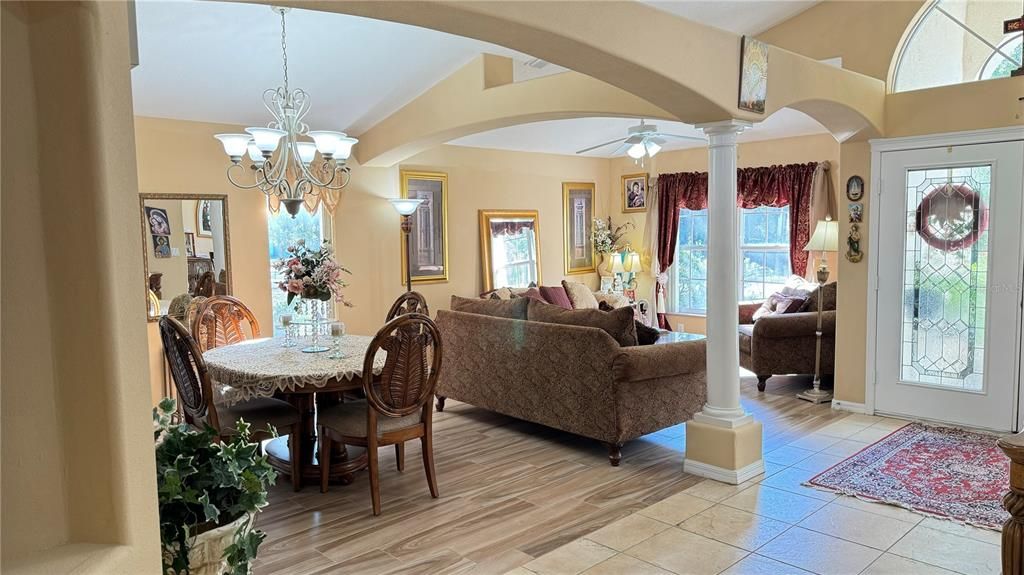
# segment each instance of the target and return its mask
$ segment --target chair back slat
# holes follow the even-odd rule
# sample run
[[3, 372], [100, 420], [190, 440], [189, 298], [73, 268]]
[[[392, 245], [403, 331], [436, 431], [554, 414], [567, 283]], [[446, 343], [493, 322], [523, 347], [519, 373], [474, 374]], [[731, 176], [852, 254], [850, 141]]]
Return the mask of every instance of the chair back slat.
[[386, 321], [390, 321], [399, 315], [403, 315], [411, 313], [417, 313], [429, 317], [430, 315], [428, 306], [425, 298], [421, 293], [409, 291], [403, 294], [392, 305], [386, 317]]
[[207, 298], [199, 305], [192, 320], [191, 331], [199, 346], [200, 350], [204, 352], [214, 348], [241, 342], [250, 338], [243, 326], [248, 323], [252, 338], [258, 338], [260, 334], [259, 323], [250, 309], [240, 300], [231, 296], [219, 295]]
[[[433, 321], [425, 315], [413, 313], [400, 315], [390, 321], [376, 334], [366, 353], [363, 372], [363, 389], [369, 404], [379, 414], [390, 417], [403, 417], [421, 409], [432, 397], [436, 384], [441, 363], [442, 345], [439, 331]], [[373, 376], [374, 361], [379, 349], [386, 353], [385, 363], [379, 378]]]
[[198, 426], [204, 422], [219, 430], [219, 423], [216, 411], [212, 403], [212, 387], [205, 364], [198, 346], [183, 324], [171, 317], [165, 316], [159, 320], [159, 328], [165, 354], [178, 395], [178, 399], [187, 423]]

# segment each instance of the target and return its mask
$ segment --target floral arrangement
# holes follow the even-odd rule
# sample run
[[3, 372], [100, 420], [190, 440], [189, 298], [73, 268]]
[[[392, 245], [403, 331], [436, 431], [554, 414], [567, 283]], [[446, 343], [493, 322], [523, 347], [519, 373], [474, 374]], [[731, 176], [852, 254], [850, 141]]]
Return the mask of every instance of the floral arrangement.
[[592, 240], [597, 253], [604, 254], [614, 252], [621, 251], [622, 247], [619, 242], [627, 230], [633, 227], [633, 223], [629, 221], [613, 229], [611, 218], [608, 216], [607, 221], [596, 217], [593, 222]]
[[184, 423], [174, 423], [176, 401], [165, 397], [153, 411], [163, 573], [171, 575], [190, 573], [189, 551], [197, 535], [243, 519], [234, 534], [232, 544], [225, 548], [222, 560], [226, 575], [247, 575], [265, 534], [253, 526], [254, 514], [267, 505], [267, 487], [276, 481], [276, 473], [264, 455], [259, 455], [259, 445], [250, 441], [250, 425], [240, 420], [237, 425], [238, 433], [229, 440], [218, 442], [216, 430], [207, 425], [202, 431]]
[[341, 290], [349, 285], [341, 278], [342, 273], [352, 273], [334, 259], [333, 248], [328, 241], [324, 241], [318, 250], [308, 248], [304, 240], [300, 239], [286, 249], [291, 257], [275, 262], [273, 266], [281, 275], [282, 280], [277, 286], [288, 293], [286, 302], [290, 305], [296, 296], [309, 300], [328, 301], [332, 299], [348, 307], [353, 306], [345, 298]]

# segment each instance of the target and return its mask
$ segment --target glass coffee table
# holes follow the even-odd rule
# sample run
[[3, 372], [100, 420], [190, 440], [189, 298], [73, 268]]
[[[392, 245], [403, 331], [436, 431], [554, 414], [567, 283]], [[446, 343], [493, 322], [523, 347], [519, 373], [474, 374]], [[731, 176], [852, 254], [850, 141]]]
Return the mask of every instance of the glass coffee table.
[[673, 343], [706, 339], [706, 335], [702, 334], [672, 331], [662, 331], [659, 338], [655, 344], [666, 344]]

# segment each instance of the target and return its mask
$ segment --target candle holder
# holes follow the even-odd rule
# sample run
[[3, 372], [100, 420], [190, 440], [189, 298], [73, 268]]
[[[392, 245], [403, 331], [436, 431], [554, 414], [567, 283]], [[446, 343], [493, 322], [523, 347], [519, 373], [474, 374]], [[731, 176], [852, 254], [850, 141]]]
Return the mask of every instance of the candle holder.
[[317, 300], [313, 300], [308, 303], [311, 312], [311, 331], [312, 329], [311, 345], [300, 350], [305, 353], [317, 353], [329, 351], [329, 348], [320, 344], [320, 327], [323, 322], [321, 301]]
[[284, 341], [281, 346], [287, 348], [294, 347], [297, 345], [293, 336], [293, 331], [294, 327], [292, 323], [292, 316], [288, 314], [280, 316], [281, 323], [284, 330]]
[[341, 348], [342, 340], [345, 334], [345, 324], [342, 322], [333, 322], [331, 325], [332, 347], [332, 352], [329, 358], [332, 359], [344, 359], [346, 356], [342, 353]]

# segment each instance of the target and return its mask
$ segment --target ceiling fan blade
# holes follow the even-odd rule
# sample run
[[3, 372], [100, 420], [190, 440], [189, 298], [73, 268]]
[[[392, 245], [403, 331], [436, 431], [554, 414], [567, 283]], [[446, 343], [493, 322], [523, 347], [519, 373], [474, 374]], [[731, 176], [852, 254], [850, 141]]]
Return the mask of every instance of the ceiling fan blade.
[[627, 142], [623, 142], [622, 144], [611, 153], [609, 157], [616, 157], [624, 153], [631, 145]]
[[658, 136], [675, 138], [680, 139], [694, 141], [707, 142], [707, 138], [694, 136], [688, 136], [673, 134], [658, 132]]
[[646, 137], [650, 136], [650, 133], [645, 133], [643, 134], [635, 134], [628, 137], [625, 141], [625, 143], [630, 145], [635, 144], [642, 143]]
[[600, 144], [577, 151], [576, 154], [581, 154], [601, 148], [615, 143], [622, 142], [624, 138], [617, 139]]

